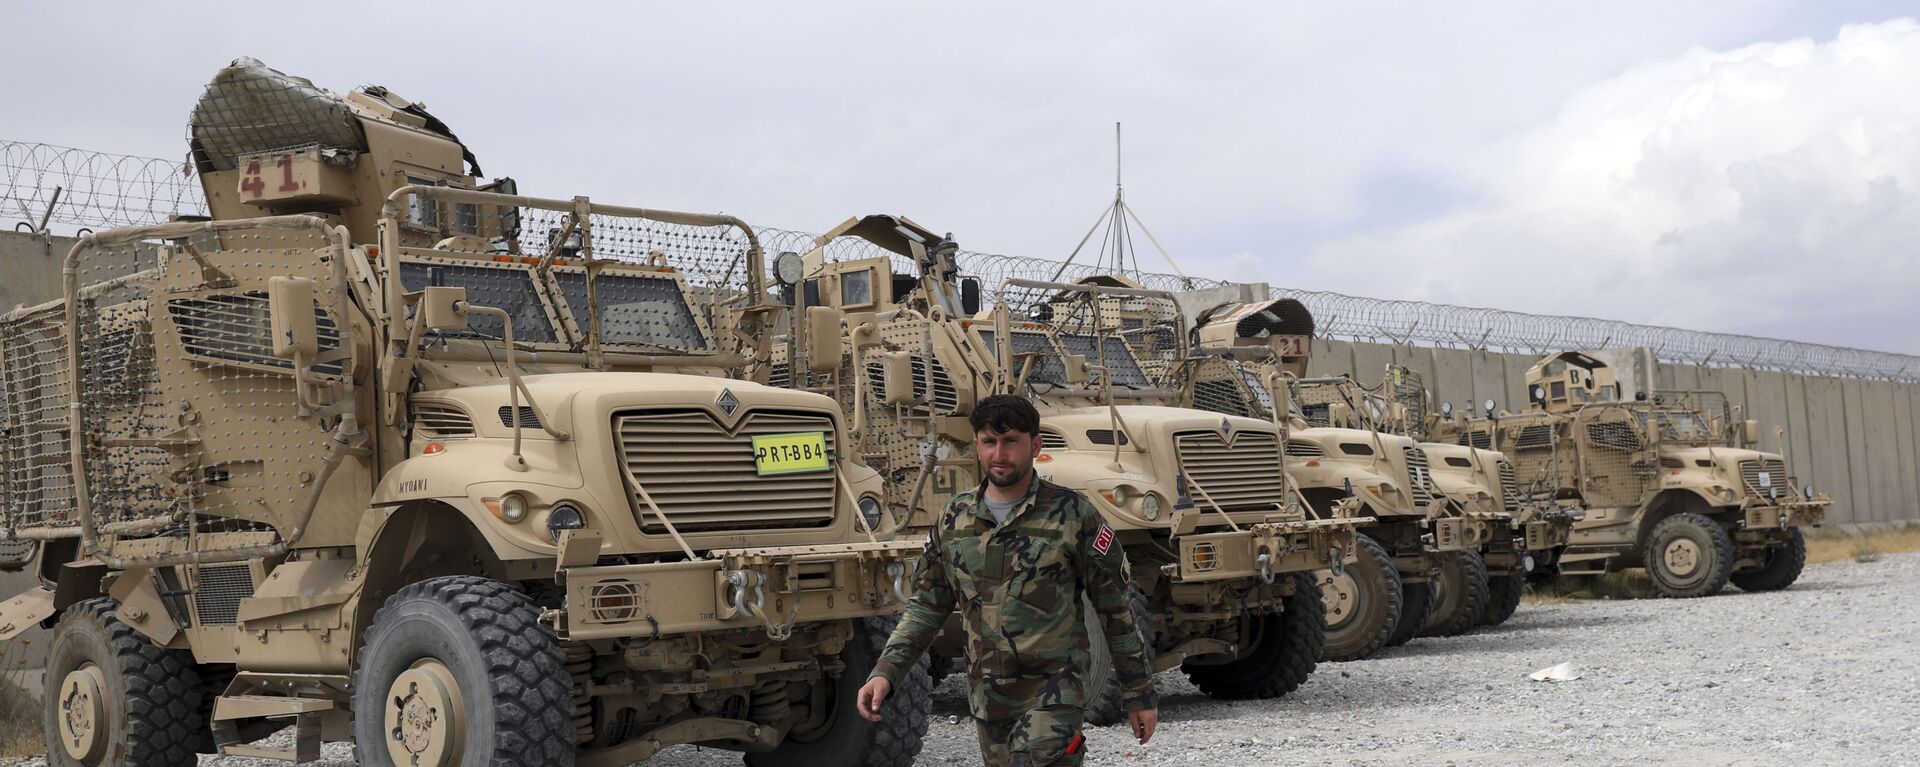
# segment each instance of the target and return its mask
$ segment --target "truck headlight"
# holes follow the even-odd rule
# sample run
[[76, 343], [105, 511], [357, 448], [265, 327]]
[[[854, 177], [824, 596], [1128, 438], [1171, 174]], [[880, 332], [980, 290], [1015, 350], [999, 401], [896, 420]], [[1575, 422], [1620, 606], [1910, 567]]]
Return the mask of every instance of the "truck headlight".
[[1149, 520], [1155, 520], [1158, 518], [1162, 503], [1159, 494], [1152, 492], [1148, 492], [1143, 497], [1141, 503], [1141, 511], [1143, 516]]
[[483, 504], [498, 518], [509, 523], [517, 523], [525, 519], [528, 509], [528, 502], [525, 496], [516, 492], [509, 492], [500, 497], [483, 499]]
[[884, 522], [883, 510], [879, 500], [871, 496], [861, 496], [857, 503], [858, 510], [865, 523], [867, 531], [876, 532], [880, 530]]
[[555, 506], [549, 514], [547, 521], [547, 528], [552, 539], [557, 543], [562, 531], [572, 529], [580, 529], [585, 526], [583, 513], [576, 507], [568, 503], [563, 503]]

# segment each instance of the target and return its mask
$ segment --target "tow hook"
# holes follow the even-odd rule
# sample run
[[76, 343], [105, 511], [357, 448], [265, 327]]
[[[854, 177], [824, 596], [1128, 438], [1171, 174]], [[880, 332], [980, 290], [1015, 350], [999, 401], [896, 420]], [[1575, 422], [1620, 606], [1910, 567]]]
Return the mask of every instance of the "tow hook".
[[1331, 561], [1330, 570], [1335, 577], [1345, 576], [1344, 552], [1338, 545], [1335, 545], [1330, 548]]
[[1266, 552], [1261, 552], [1256, 558], [1259, 575], [1263, 583], [1268, 584], [1274, 583], [1275, 579], [1275, 575], [1272, 568], [1272, 559], [1270, 554]]
[[911, 601], [905, 590], [906, 576], [906, 569], [904, 563], [896, 561], [888, 564], [886, 570], [892, 580], [893, 594], [902, 604], [907, 604]]
[[[763, 613], [765, 600], [763, 579], [758, 572], [739, 570], [729, 574], [727, 579], [733, 588], [733, 604], [740, 612], [749, 617], [757, 617]], [[752, 601], [748, 601], [748, 591], [751, 587], [753, 595]]]

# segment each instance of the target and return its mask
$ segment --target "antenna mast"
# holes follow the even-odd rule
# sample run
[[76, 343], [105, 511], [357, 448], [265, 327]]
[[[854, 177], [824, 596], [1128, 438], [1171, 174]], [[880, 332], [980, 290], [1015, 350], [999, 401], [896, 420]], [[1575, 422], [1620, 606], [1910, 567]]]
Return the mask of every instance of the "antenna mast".
[[[1052, 279], [1057, 282], [1095, 233], [1104, 229], [1102, 242], [1099, 247], [1100, 254], [1099, 263], [1113, 274], [1139, 273], [1138, 254], [1133, 248], [1131, 227], [1126, 222], [1130, 220], [1138, 227], [1176, 273], [1185, 278], [1185, 274], [1161, 246], [1137, 215], [1124, 201], [1122, 139], [1121, 122], [1115, 121], [1115, 197], [1068, 257], [1055, 272]], [[1110, 251], [1112, 255], [1110, 267], [1106, 255]], [[1130, 269], [1127, 262], [1130, 255], [1133, 263]]]

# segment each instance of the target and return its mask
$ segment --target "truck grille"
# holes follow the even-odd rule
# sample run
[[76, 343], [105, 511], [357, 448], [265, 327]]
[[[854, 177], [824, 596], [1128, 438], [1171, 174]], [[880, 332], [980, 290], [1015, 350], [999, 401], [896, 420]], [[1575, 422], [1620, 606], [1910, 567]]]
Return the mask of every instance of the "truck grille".
[[1416, 446], [1404, 445], [1402, 449], [1407, 466], [1409, 478], [1409, 493], [1416, 504], [1423, 506], [1433, 500], [1431, 474], [1428, 459], [1424, 451]]
[[475, 430], [471, 417], [459, 406], [447, 403], [431, 402], [417, 402], [412, 404], [413, 423], [416, 431], [422, 438], [435, 439], [470, 438], [474, 436]]
[[1522, 504], [1517, 485], [1516, 470], [1510, 462], [1505, 460], [1498, 460], [1498, 466], [1499, 480], [1501, 484], [1501, 492], [1505, 500], [1506, 510], [1511, 513], [1518, 514]]
[[[764, 476], [757, 475], [752, 436], [815, 431], [825, 432], [829, 460], [837, 460], [834, 419], [824, 414], [771, 411], [750, 412], [731, 436], [703, 410], [672, 410], [617, 413], [613, 426], [621, 460], [634, 481], [639, 482], [680, 532], [824, 527], [831, 523], [836, 508], [836, 471]], [[635, 491], [629, 496], [644, 533], [666, 533], [666, 529]]]
[[1766, 473], [1774, 493], [1784, 496], [1791, 496], [1791, 489], [1782, 460], [1765, 459], [1740, 462], [1740, 472], [1747, 495], [1757, 499], [1770, 499], [1769, 489], [1761, 484], [1760, 475]]
[[1224, 511], [1269, 511], [1286, 502], [1286, 489], [1277, 434], [1262, 432], [1242, 432], [1230, 447], [1217, 431], [1190, 431], [1175, 434], [1176, 450], [1183, 470], [1199, 489], [1189, 492], [1195, 501], [1205, 507], [1203, 497], [1210, 499]]

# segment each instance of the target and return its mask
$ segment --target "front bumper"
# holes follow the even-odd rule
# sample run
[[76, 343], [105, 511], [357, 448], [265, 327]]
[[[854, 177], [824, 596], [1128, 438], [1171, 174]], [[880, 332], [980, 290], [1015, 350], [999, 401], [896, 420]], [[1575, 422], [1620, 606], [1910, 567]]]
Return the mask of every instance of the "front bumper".
[[1824, 523], [1827, 508], [1831, 503], [1831, 499], [1820, 497], [1812, 500], [1801, 501], [1793, 500], [1766, 505], [1746, 505], [1743, 509], [1743, 528], [1751, 530], [1784, 529], [1791, 527], [1818, 527]]
[[1281, 520], [1250, 525], [1243, 530], [1189, 534], [1175, 539], [1179, 562], [1162, 566], [1163, 575], [1176, 582], [1205, 582], [1254, 577], [1269, 580], [1281, 574], [1341, 568], [1356, 561], [1357, 529], [1374, 521], [1369, 517], [1352, 518]]
[[1441, 552], [1484, 549], [1499, 536], [1509, 535], [1512, 528], [1512, 516], [1504, 511], [1488, 511], [1468, 510], [1455, 516], [1433, 519], [1434, 549]]
[[924, 547], [921, 541], [899, 540], [863, 543], [713, 551], [697, 561], [562, 568], [555, 576], [565, 593], [565, 606], [542, 615], [562, 640], [625, 638], [644, 639], [709, 631], [762, 627], [774, 640], [783, 640], [800, 624], [895, 613], [903, 609], [911, 591], [915, 563]]

